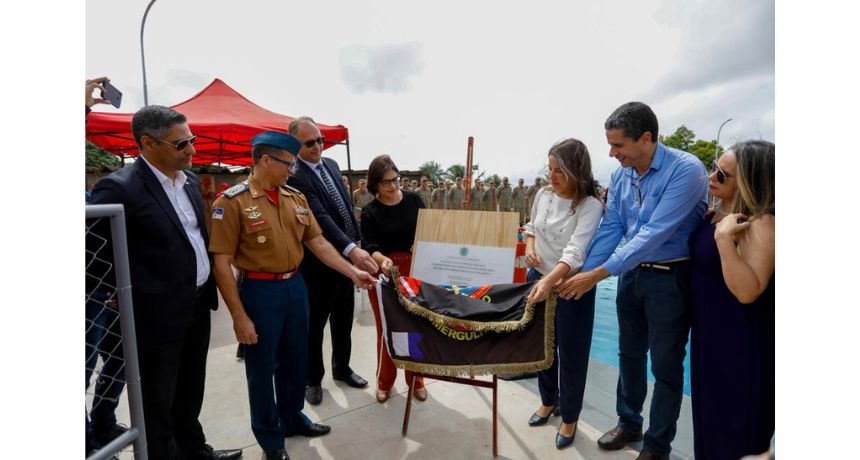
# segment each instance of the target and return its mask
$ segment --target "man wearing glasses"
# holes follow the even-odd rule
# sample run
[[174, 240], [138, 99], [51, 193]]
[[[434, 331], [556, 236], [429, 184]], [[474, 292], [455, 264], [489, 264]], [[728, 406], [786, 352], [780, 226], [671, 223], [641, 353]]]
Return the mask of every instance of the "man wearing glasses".
[[[341, 176], [340, 168], [334, 160], [323, 157], [324, 139], [316, 123], [309, 117], [299, 117], [289, 124], [288, 133], [297, 138], [301, 145], [296, 172], [289, 178], [289, 184], [304, 194], [325, 238], [345, 257], [351, 260], [356, 267], [371, 273], [377, 273], [378, 267], [369, 254], [358, 246], [360, 239], [360, 230], [349, 203], [348, 192], [337, 178]], [[368, 382], [350, 368], [351, 336], [354, 307], [354, 289], [352, 280], [327, 267], [312, 252], [304, 258], [300, 267], [307, 285], [310, 304], [307, 385], [305, 397], [309, 404], [318, 405], [322, 400], [321, 382], [325, 372], [323, 361], [323, 336], [325, 325], [329, 322], [332, 347], [331, 368], [333, 378], [355, 388], [364, 388]]]
[[[191, 133], [185, 116], [168, 107], [150, 105], [139, 110], [132, 118], [132, 131], [141, 154], [131, 167], [122, 168], [98, 182], [93, 191], [89, 204], [117, 203], [124, 205], [136, 333], [148, 453], [152, 459], [235, 459], [241, 457], [242, 450], [217, 451], [207, 444], [198, 419], [203, 402], [206, 364], [211, 327], [210, 312], [219, 306], [207, 247], [209, 239], [205, 224], [204, 208], [197, 176], [189, 171], [196, 137]], [[109, 228], [97, 228], [96, 232], [110, 242]], [[107, 260], [112, 260], [112, 249], [108, 247]]]
[[[304, 254], [303, 244], [324, 263], [364, 288], [372, 282], [372, 277], [349, 264], [323, 237], [320, 227], [305, 198], [295, 189], [284, 184], [297, 166], [296, 154], [301, 146], [295, 137], [276, 131], [268, 131], [254, 137], [252, 152], [254, 171], [247, 181], [228, 190], [214, 204], [210, 250], [214, 256], [215, 275], [219, 288], [232, 317], [237, 340], [246, 346], [245, 362], [252, 430], [267, 459], [283, 460], [289, 458], [284, 448], [284, 435], [299, 434], [310, 437], [324, 435], [330, 431], [329, 426], [313, 423], [302, 413], [307, 368], [308, 300], [303, 275], [297, 271]], [[234, 262], [240, 273], [240, 283], [236, 282], [230, 264]]]
[[[616, 301], [619, 326], [619, 376], [616, 407], [619, 418], [618, 426], [605, 434], [597, 441], [600, 447], [607, 450], [623, 449], [627, 443], [643, 439], [641, 413], [647, 391], [647, 354], [650, 349], [652, 360], [651, 370], [656, 380], [651, 404], [649, 428], [644, 434], [643, 449], [637, 459], [668, 459], [683, 396], [683, 363], [690, 326], [688, 309], [689, 271], [688, 239], [706, 211], [707, 174], [702, 163], [692, 154], [667, 147], [658, 142], [658, 120], [651, 108], [640, 102], [630, 102], [616, 109], [605, 122], [606, 137], [610, 147], [609, 155], [620, 162], [621, 167], [612, 174], [606, 211], [581, 272], [559, 284], [559, 296], [578, 299], [606, 277], [620, 275]], [[623, 237], [627, 242], [616, 250]]]

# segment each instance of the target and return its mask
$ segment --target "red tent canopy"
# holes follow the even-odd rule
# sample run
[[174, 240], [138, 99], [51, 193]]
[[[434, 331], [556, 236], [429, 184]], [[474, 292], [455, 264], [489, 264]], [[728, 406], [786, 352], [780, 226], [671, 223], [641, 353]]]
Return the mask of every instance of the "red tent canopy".
[[[275, 130], [286, 132], [288, 125], [294, 118], [272, 112], [251, 102], [219, 79], [215, 80], [191, 99], [171, 107], [187, 117], [191, 132], [197, 136], [195, 147], [197, 153], [193, 158], [193, 164], [208, 164], [220, 162], [225, 164], [246, 166], [252, 165], [250, 140], [262, 131]], [[91, 112], [87, 118], [86, 129], [86, 138], [107, 151], [119, 155], [133, 156], [139, 153], [131, 131], [132, 113], [113, 113]], [[332, 126], [318, 124], [325, 139], [325, 149], [348, 140], [348, 129], [342, 125]]]

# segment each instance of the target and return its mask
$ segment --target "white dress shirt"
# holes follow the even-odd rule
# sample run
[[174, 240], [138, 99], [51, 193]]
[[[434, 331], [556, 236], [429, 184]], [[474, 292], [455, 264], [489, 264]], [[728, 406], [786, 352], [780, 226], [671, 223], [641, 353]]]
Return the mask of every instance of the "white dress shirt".
[[196, 257], [197, 272], [196, 283], [198, 287], [203, 285], [208, 278], [211, 270], [208, 255], [198, 220], [188, 195], [184, 189], [187, 178], [182, 170], [177, 171], [174, 179], [169, 178], [147, 161], [144, 155], [139, 155], [150, 168], [157, 178], [173, 207], [194, 249]]
[[535, 269], [546, 276], [560, 262], [567, 264], [572, 272], [578, 271], [583, 265], [589, 245], [600, 223], [603, 213], [603, 205], [597, 198], [589, 196], [580, 202], [574, 212], [571, 208], [572, 200], [561, 198], [552, 191], [542, 188], [536, 193], [530, 221], [525, 226], [525, 234], [535, 236], [535, 251], [543, 263]]

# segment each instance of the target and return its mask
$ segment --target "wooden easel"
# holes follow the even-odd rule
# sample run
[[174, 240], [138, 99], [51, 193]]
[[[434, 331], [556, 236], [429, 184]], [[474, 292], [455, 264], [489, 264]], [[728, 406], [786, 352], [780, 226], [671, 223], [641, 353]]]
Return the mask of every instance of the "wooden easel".
[[[415, 243], [421, 241], [512, 248], [516, 248], [517, 240], [516, 235], [519, 219], [518, 213], [510, 212], [499, 212], [420, 209], [418, 217]], [[493, 431], [493, 457], [498, 456], [497, 436], [497, 410], [498, 406], [497, 389], [497, 375], [492, 375], [492, 381], [469, 378], [452, 377], [421, 373], [413, 373], [412, 381], [410, 382], [401, 435], [406, 437], [411, 411], [415, 377], [420, 377], [460, 384], [493, 389]], [[513, 281], [514, 264], [511, 260], [511, 278]], [[412, 260], [411, 273], [414, 273], [415, 256]]]
[[497, 440], [497, 376], [492, 374], [492, 381], [433, 375], [434, 374], [413, 373], [409, 386], [402, 430], [402, 436], [406, 436], [408, 429], [409, 420], [411, 408], [415, 381], [416, 377], [420, 377], [461, 384], [492, 389], [493, 402], [492, 411], [492, 426], [493, 448], [492, 446], [493, 458], [498, 456]]

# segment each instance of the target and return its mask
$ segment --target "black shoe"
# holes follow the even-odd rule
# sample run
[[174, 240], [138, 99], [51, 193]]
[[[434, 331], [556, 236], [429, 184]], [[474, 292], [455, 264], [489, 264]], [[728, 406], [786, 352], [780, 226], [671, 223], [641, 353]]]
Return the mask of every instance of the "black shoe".
[[212, 446], [205, 444], [186, 457], [190, 460], [234, 460], [242, 457], [242, 449], [220, 450], [214, 450]]
[[244, 360], [245, 358], [245, 348], [244, 344], [240, 343], [237, 348], [236, 355], [237, 360]]
[[548, 416], [539, 416], [536, 411], [531, 417], [528, 422], [529, 426], [540, 426], [546, 424], [550, 416], [556, 416], [560, 415], [560, 409], [556, 404]]
[[291, 460], [285, 449], [279, 449], [274, 451], [268, 452], [264, 452], [263, 456], [263, 460]]
[[636, 460], [669, 460], [669, 455], [660, 455], [647, 451], [643, 451], [638, 455]]
[[312, 405], [319, 405], [322, 400], [322, 391], [321, 386], [318, 385], [314, 386], [308, 386], [305, 391], [305, 398], [308, 403]]
[[352, 372], [346, 376], [335, 376], [333, 380], [345, 382], [348, 385], [355, 388], [363, 388], [367, 386], [368, 382], [360, 376], [354, 372]]
[[569, 438], [565, 436], [560, 434], [560, 427], [555, 440], [556, 447], [559, 451], [571, 445], [574, 441], [575, 436], [578, 425], [575, 425], [573, 433]]
[[603, 435], [597, 442], [599, 447], [606, 450], [619, 450], [625, 447], [628, 443], [643, 440], [643, 435], [641, 431], [637, 432], [631, 432], [626, 430], [619, 426], [617, 426]]
[[297, 432], [289, 432], [285, 434], [285, 437], [291, 437], [297, 434], [306, 437], [318, 437], [323, 436], [327, 434], [331, 431], [331, 427], [326, 425], [316, 423], [312, 423], [305, 427], [303, 431]]
[[128, 430], [128, 428], [117, 423], [106, 432], [102, 433], [94, 433], [93, 437], [96, 443], [101, 446], [105, 446]]

